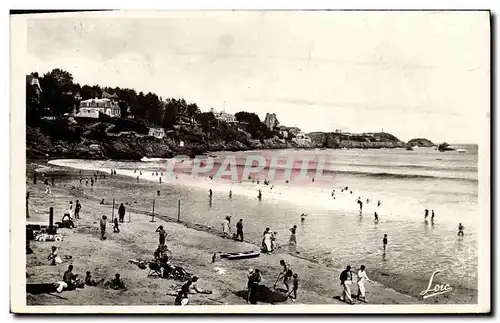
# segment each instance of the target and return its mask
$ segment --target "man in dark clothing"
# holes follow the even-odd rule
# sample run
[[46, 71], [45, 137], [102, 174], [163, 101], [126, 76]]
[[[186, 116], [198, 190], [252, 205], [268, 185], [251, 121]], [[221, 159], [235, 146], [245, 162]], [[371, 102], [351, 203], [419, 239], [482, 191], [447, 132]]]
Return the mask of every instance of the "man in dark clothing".
[[124, 203], [121, 203], [118, 210], [119, 217], [119, 221], [123, 223], [124, 221], [125, 212], [125, 208], [123, 204]]
[[261, 277], [259, 269], [255, 269], [251, 281], [252, 284], [250, 292], [250, 297], [249, 297], [251, 305], [252, 304], [257, 304], [257, 292], [261, 281]]
[[80, 208], [81, 210], [81, 205], [79, 201], [80, 200], [76, 200], [75, 211], [75, 219], [80, 219], [79, 214]]
[[343, 288], [342, 294], [340, 300], [345, 301], [350, 304], [353, 304], [353, 299], [352, 301], [350, 286], [352, 283], [352, 277], [351, 266], [348, 265], [344, 271], [342, 271], [340, 277], [341, 285]]
[[101, 240], [105, 240], [105, 234], [107, 218], [105, 215], [103, 215], [100, 221]]
[[237, 221], [236, 227], [237, 229], [236, 238], [237, 240], [239, 236], [241, 239], [239, 240], [243, 242], [244, 238], [243, 231], [243, 219], [240, 219], [238, 223]]

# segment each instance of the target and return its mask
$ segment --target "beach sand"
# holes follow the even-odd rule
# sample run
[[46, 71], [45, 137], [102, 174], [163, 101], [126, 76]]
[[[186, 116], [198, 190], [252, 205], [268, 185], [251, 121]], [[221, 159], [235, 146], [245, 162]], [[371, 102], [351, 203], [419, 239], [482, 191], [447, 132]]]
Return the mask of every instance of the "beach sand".
[[[132, 264], [128, 263], [128, 259], [151, 260], [158, 243], [157, 227], [162, 224], [168, 233], [166, 244], [172, 252], [170, 259], [173, 264], [178, 265], [199, 277], [199, 287], [213, 291], [212, 295], [200, 294], [190, 296], [190, 304], [206, 305], [227, 304], [247, 304], [245, 299], [248, 268], [258, 268], [262, 271], [263, 280], [258, 303], [285, 304], [322, 304], [347, 305], [338, 299], [341, 292], [339, 276], [343, 268], [334, 268], [287, 253], [263, 255], [257, 258], [234, 261], [219, 259], [212, 264], [212, 256], [216, 251], [233, 252], [260, 249], [254, 244], [222, 238], [218, 229], [192, 223], [176, 223], [174, 218], [160, 214], [155, 217], [156, 222], [150, 223], [151, 217], [138, 209], [129, 214], [132, 221], [128, 223], [129, 218], [128, 205], [124, 223], [120, 225], [121, 233], [113, 233], [111, 222], [107, 227], [107, 240], [101, 241], [99, 235], [99, 220], [103, 214], [111, 220], [112, 207], [108, 198], [105, 205], [99, 204], [101, 196], [93, 196], [89, 187], [78, 188], [78, 170], [57, 168], [57, 179], [51, 195], [45, 195], [40, 175], [37, 186], [28, 180], [27, 188], [30, 193], [29, 207], [30, 221], [42, 221], [48, 223], [49, 206], [55, 207], [54, 221], [59, 221], [69, 201], [79, 199], [83, 207], [75, 229], [59, 229], [65, 240], [61, 242], [30, 242], [34, 253], [27, 256], [27, 284], [50, 283], [61, 280], [63, 274], [69, 264], [73, 264], [75, 272], [83, 279], [86, 271], [91, 271], [94, 279], [111, 279], [116, 273], [120, 273], [128, 289], [119, 291], [87, 286], [83, 290], [65, 291], [60, 294], [27, 294], [27, 305], [173, 305], [174, 297], [166, 294], [176, 291], [183, 283], [172, 280], [147, 277], [148, 269], [142, 270]], [[373, 273], [367, 268], [368, 277], [378, 281], [365, 284], [370, 304], [396, 304], [451, 303], [470, 301], [465, 293], [439, 295], [424, 301], [418, 293], [427, 286], [427, 282], [416, 282], [406, 277], [390, 277], [386, 275]], [[279, 290], [284, 285], [277, 283], [278, 291], [272, 288], [280, 269], [279, 262], [282, 259], [291, 264], [293, 270], [299, 274], [300, 283], [297, 302], [288, 301]], [[71, 255], [72, 259], [56, 266], [50, 266], [47, 257], [53, 245], [57, 246], [60, 256]], [[98, 193], [100, 186], [112, 187], [117, 178], [110, 178], [108, 174], [105, 180], [99, 179], [94, 189]], [[126, 182], [135, 185], [135, 180], [130, 178], [120, 178], [120, 182]], [[408, 294], [395, 291], [406, 288], [410, 290]], [[382, 280], [391, 281], [394, 285], [378, 283]], [[353, 295], [358, 292], [355, 283], [352, 288]], [[358, 306], [365, 303], [354, 300]]]

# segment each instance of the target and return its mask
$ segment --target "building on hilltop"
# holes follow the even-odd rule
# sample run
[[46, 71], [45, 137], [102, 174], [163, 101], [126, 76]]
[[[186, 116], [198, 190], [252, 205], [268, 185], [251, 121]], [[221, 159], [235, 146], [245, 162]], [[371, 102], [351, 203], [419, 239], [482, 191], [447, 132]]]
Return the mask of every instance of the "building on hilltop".
[[163, 139], [165, 136], [165, 132], [163, 128], [157, 127], [150, 127], [149, 130], [149, 135], [159, 139]]
[[236, 117], [232, 114], [227, 113], [224, 111], [218, 112], [213, 109], [215, 108], [211, 108], [210, 110], [213, 114], [217, 120], [222, 121], [228, 123], [237, 123]]
[[277, 127], [279, 127], [279, 122], [275, 113], [266, 113], [266, 118], [265, 116], [264, 124], [271, 130], [272, 130]]
[[308, 136], [302, 132], [301, 132], [297, 134], [295, 138], [292, 139], [292, 141], [301, 146], [304, 146], [309, 145], [312, 143], [312, 139]]
[[113, 99], [105, 98], [100, 99], [96, 98], [81, 101], [79, 107], [78, 111], [74, 111], [74, 117], [79, 118], [91, 118], [98, 119], [100, 114], [107, 115], [111, 117], [120, 117], [121, 113], [120, 108], [117, 101]]

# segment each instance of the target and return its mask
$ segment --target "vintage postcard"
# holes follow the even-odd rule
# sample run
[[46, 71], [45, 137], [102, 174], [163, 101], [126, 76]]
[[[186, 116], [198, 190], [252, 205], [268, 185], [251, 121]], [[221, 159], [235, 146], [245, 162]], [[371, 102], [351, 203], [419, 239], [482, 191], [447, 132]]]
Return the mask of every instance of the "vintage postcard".
[[11, 14], [11, 312], [18, 313], [484, 313], [490, 312], [490, 222], [490, 11], [247, 11], [127, 11]]

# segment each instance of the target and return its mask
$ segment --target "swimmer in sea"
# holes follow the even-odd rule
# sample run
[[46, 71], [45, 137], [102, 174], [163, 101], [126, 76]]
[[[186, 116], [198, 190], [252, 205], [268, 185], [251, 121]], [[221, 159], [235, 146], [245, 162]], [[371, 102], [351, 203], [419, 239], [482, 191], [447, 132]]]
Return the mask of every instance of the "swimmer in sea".
[[434, 210], [431, 210], [431, 221], [435, 221], [434, 220], [435, 215]]
[[380, 200], [378, 200], [378, 202], [377, 206], [380, 206], [381, 204]]
[[388, 242], [388, 238], [387, 234], [384, 234], [383, 243], [383, 248], [385, 252]]
[[427, 218], [429, 214], [429, 210], [427, 209], [425, 209], [425, 214], [424, 218], [426, 219]]
[[333, 197], [335, 193], [335, 189], [334, 189], [331, 194], [332, 198]]
[[209, 198], [212, 199], [212, 197], [213, 193], [211, 189], [209, 189]]

